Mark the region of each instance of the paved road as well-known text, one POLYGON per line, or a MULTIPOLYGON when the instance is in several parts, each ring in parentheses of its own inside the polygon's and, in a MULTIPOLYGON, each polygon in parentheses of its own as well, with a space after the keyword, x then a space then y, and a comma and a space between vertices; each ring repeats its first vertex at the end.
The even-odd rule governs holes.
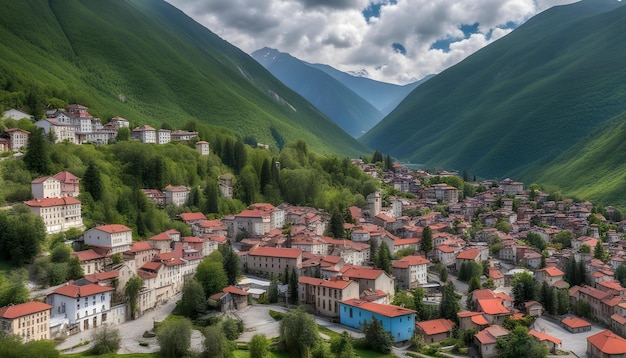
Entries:
POLYGON ((546 333, 562 340, 562 349, 570 351, 577 355, 580 358, 584 358, 588 356, 586 354, 587 344, 586 338, 603 330, 606 329, 596 324, 592 325, 591 331, 579 333, 571 333, 560 326, 559 321, 541 317, 536 320, 534 324, 534 329, 538 331, 546 333))

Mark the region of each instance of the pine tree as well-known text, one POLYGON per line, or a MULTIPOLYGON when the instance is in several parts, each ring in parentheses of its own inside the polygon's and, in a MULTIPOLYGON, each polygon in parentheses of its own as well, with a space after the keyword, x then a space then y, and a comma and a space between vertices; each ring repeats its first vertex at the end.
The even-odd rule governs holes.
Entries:
POLYGON ((261 189, 264 189, 266 185, 270 184, 272 179, 271 166, 269 158, 265 158, 262 165, 260 173, 260 185, 261 189))
POLYGON ((298 293, 298 276, 296 272, 295 268, 292 268, 291 277, 290 275, 288 288, 289 294, 289 302, 293 305, 297 305, 299 300, 298 293))
POLYGON ((391 263, 392 257, 389 249, 386 243, 382 242, 375 255, 375 263, 377 268, 381 269, 388 273, 391 273, 391 263))
POLYGON ((270 285, 268 289, 268 302, 271 303, 277 303, 278 301, 279 290, 278 289, 278 284, 277 280, 273 274, 273 272, 270 277, 270 285))
POLYGON ((219 210, 218 206, 219 198, 219 190, 217 182, 214 180, 209 180, 204 190, 205 203, 205 211, 208 213, 212 213, 217 214, 219 210))
POLYGON ((458 322, 457 314, 460 310, 460 305, 457 297, 455 292, 453 283, 450 280, 442 289, 442 297, 441 299, 439 316, 442 318, 446 318, 454 322, 458 322))
POLYGON ((335 208, 332 213, 329 225, 329 234, 334 238, 341 238, 345 237, 344 222, 343 218, 339 210, 335 208))
POLYGON ((424 253, 427 258, 429 253, 432 251, 433 247, 433 242, 432 231, 430 227, 429 226, 425 226, 423 231, 422 236, 420 243, 420 250, 424 253))
POLYGON ((238 139, 235 143, 234 148, 234 172, 238 175, 242 169, 246 166, 247 162, 247 154, 245 146, 242 141, 238 139))
POLYGON ((93 162, 88 165, 82 180, 83 185, 83 189, 87 192, 91 194, 92 198, 96 201, 101 199, 104 188, 100 174, 99 168, 93 162))
POLYGON ((52 169, 52 162, 50 157, 49 144, 45 137, 42 129, 38 128, 30 134, 26 148, 26 152, 23 158, 23 160, 26 165, 27 169, 40 175, 47 175, 51 173, 52 169))

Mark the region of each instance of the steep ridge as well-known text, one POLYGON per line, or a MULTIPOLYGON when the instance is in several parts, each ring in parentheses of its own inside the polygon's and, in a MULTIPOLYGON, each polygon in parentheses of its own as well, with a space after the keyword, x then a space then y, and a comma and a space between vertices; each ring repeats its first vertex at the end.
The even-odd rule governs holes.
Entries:
POLYGON ((347 87, 331 76, 286 53, 280 52, 274 49, 264 48, 251 53, 250 55, 286 85, 301 95, 348 133, 355 137, 359 137, 381 120, 384 116, 378 109, 347 87))
POLYGON ((280 82, 249 56, 220 38, 166 2, 146 0, 105 2, 97 1, 28 0, 22 1, 0 0, 3 9, 0 13, 0 89, 5 107, 20 102, 20 96, 35 95, 42 104, 55 99, 88 105, 92 113, 105 119, 117 115, 127 118, 135 125, 146 123, 157 126, 166 122, 179 127, 190 121, 196 120, 233 129, 243 136, 248 135, 275 146, 277 135, 289 140, 303 138, 317 152, 344 155, 358 155, 368 150, 303 98, 280 82))
POLYGON ((588 138, 588 134, 600 124, 626 111, 626 68, 623 60, 626 50, 622 44, 626 43, 626 9, 621 2, 604 0, 588 0, 577 3, 552 8, 536 16, 510 34, 479 51, 465 60, 431 79, 415 90, 387 117, 360 139, 363 143, 378 150, 409 161, 451 169, 466 170, 484 177, 505 177, 514 173, 531 180, 540 176, 542 168, 573 145, 588 138))

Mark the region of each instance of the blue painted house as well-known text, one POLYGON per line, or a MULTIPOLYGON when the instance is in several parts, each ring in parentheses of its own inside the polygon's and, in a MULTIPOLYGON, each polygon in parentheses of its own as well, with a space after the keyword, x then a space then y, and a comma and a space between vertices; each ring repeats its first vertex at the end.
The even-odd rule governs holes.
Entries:
POLYGON ((413 336, 415 329, 415 311, 394 305, 381 304, 354 299, 339 302, 340 307, 340 324, 357 329, 362 329, 364 322, 370 323, 374 317, 381 322, 384 329, 393 335, 395 342, 407 341, 413 336))

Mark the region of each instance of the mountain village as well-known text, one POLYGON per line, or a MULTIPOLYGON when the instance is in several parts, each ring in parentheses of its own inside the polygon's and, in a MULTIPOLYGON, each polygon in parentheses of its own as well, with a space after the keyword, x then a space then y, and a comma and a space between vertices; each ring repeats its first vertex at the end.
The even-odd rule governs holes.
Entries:
MULTIPOLYGON (((136 275, 143 281, 135 319, 181 293, 185 282, 193 277, 199 263, 221 245, 230 244, 236 249, 244 279, 211 297, 221 311, 241 310, 268 293, 271 277, 282 281, 294 270, 298 278, 298 298, 292 301, 309 306, 313 313, 357 330, 373 317, 381 321, 397 343, 408 341, 417 332, 429 344, 449 338, 454 329, 476 329, 472 344, 481 357, 496 357, 495 341, 509 333, 502 325, 507 320, 548 315, 577 339, 586 338, 589 356, 625 356, 626 348, 626 290, 615 273, 624 268, 624 241, 621 233, 626 225, 610 206, 604 209, 608 217, 593 211, 593 203, 553 199, 548 195, 510 179, 470 183, 478 190, 474 197, 463 198, 463 192, 445 182, 424 187, 420 183, 435 177, 424 170, 414 170, 395 162, 392 170, 384 172, 378 166, 354 159, 353 164, 402 194, 384 199, 379 191, 370 195, 364 208, 350 207, 352 222, 344 224, 345 238, 325 237, 331 215, 315 208, 257 203, 238 214, 209 221, 202 212, 181 213, 178 219, 190 227, 194 236, 182 237, 180 231, 170 230, 143 241, 135 241, 130 227, 113 223, 90 227, 72 244, 85 276, 52 289, 42 300, 0 308, 2 327, 27 341, 62 337, 108 324, 118 324, 130 319, 128 304, 123 298, 122 290, 130 278, 136 275), (470 295, 454 319, 442 318, 421 321, 417 311, 393 304, 398 293, 420 287, 425 290, 424 304, 437 307, 442 301, 441 269, 458 276, 470 261, 485 267, 479 278, 484 288, 458 294, 470 295), (546 309, 546 300, 518 301, 511 292, 516 273, 528 271, 537 282, 566 296, 567 315, 557 315, 555 308, 546 309), (389 272, 372 266, 376 250, 384 244, 394 259, 389 272), (574 286, 569 271, 575 261, 585 275, 574 286), (588 307, 583 318, 570 314, 580 305, 588 307), (592 323, 603 325, 607 329, 589 336, 592 323), (565 231, 572 233, 570 242, 555 240, 565 231), (426 234, 431 248, 421 246, 426 234)), ((43 219, 48 234, 84 227, 81 214, 80 179, 67 171, 31 181, 33 199, 23 203, 43 219)), ((104 127, 81 105, 70 105, 66 110, 50 111, 48 118, 35 122, 57 141, 107 143, 129 122, 116 116, 104 127)), ((148 143, 193 139, 198 133, 160 130, 145 125, 132 130, 132 138, 148 143)), ((146 188, 143 193, 157 205, 185 205, 190 188, 170 185, 164 188, 146 188)), ((4 149, 18 151, 26 145, 29 132, 9 128, 1 140, 4 149)), ((562 348, 562 338, 531 329, 529 333, 555 353, 562 348)), ((222 196, 233 196, 232 175, 222 175, 219 185, 222 196)), ((195 144, 202 155, 209 155, 209 143, 200 141, 195 144)), ((459 177, 458 173, 440 171, 437 178, 459 177)), ((285 302, 290 292, 285 285, 279 288, 285 302)), ((23 115, 8 111, 6 117, 23 115)))
MULTIPOLYGON (((210 220, 201 212, 181 213, 178 218, 192 229, 192 237, 171 229, 142 241, 136 241, 131 228, 113 222, 85 229, 78 199, 82 179, 67 171, 31 181, 32 199, 23 203, 43 219, 48 235, 74 228, 86 231, 72 244, 85 276, 52 289, 45 296, 31 302, 0 308, 0 321, 4 330, 20 335, 25 341, 60 338, 107 324, 119 324, 132 318, 122 291, 131 276, 142 278, 135 319, 178 296, 202 260, 221 245, 231 245, 237 251, 243 279, 210 297, 219 311, 239 311, 267 295, 273 278, 283 283, 293 270, 297 274, 297 292, 291 292, 285 284, 278 287, 285 302, 290 294, 298 295, 291 301, 309 306, 314 314, 359 331, 364 323, 375 316, 399 343, 408 341, 417 333, 429 344, 447 339, 455 329, 475 329, 471 344, 481 357, 495 357, 497 338, 508 336, 505 321, 546 316, 563 327, 562 333, 551 335, 531 328, 529 333, 548 346, 552 355, 568 348, 563 342, 567 339, 586 340, 589 356, 626 357, 626 289, 622 285, 626 245, 622 234, 626 225, 612 207, 605 207, 601 216, 592 203, 563 200, 510 179, 470 182, 477 194, 468 198, 445 178, 460 178, 459 173, 440 171, 436 175, 395 162, 389 171, 355 158, 352 163, 399 194, 385 198, 380 190, 368 196, 365 208, 350 207, 351 222, 344 223, 345 237, 327 237, 331 214, 315 208, 281 204, 255 203, 236 215, 210 220), (420 320, 419 312, 393 304, 401 291, 411 296, 411 290, 422 288, 426 294, 423 304, 434 309, 442 302, 442 289, 446 284, 442 270, 450 273, 450 280, 457 281, 472 262, 482 267, 479 287, 470 292, 456 292, 467 297, 455 317, 420 320), (515 294, 518 274, 525 273, 566 301, 565 312, 559 312, 557 301, 522 301, 515 294), (393 258, 389 271, 374 267, 374 255, 384 244, 393 258), (591 335, 592 324, 606 328, 591 335), (569 242, 561 241, 564 232, 572 233, 569 242), (572 269, 582 273, 574 283, 572 269), (440 183, 423 186, 424 181, 432 183, 435 177, 440 183)), ((46 118, 34 123, 57 142, 108 144, 129 121, 116 116, 106 126, 89 114, 87 108, 77 104, 48 113, 46 118)), ((157 130, 145 124, 131 131, 131 139, 156 144, 197 139, 197 132, 157 130)), ((187 202, 190 187, 170 185, 163 188, 143 188, 147 198, 161 207, 172 204, 180 207, 187 202)), ((28 132, 15 128, 1 134, 0 149, 19 152, 28 142, 28 132)), ((219 177, 220 195, 233 197, 233 175, 226 174, 219 177)), ((202 155, 209 155, 209 143, 197 140, 196 147, 202 155)), ((4 117, 21 118, 28 115, 9 110, 4 117)))

